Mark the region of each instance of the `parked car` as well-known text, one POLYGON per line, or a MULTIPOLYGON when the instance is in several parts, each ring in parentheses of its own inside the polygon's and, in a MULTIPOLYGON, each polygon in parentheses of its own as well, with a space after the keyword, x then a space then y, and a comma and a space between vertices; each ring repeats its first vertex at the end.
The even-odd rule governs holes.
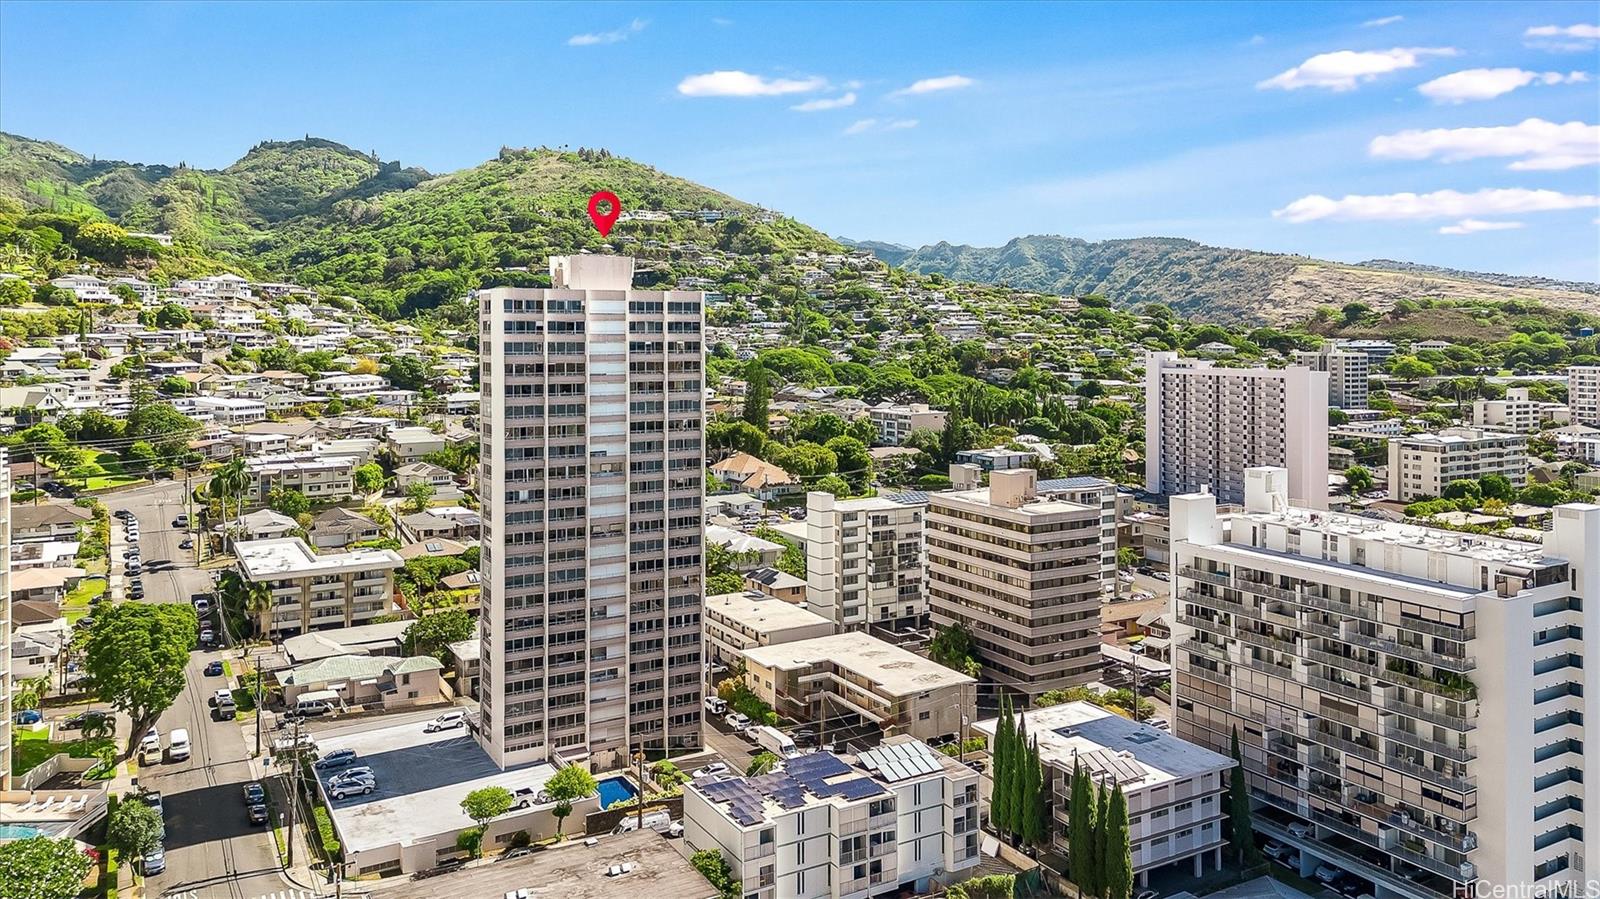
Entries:
POLYGON ((1327 864, 1322 864, 1317 867, 1313 873, 1313 877, 1318 881, 1330 886, 1344 873, 1339 869, 1327 864))
POLYGON ((200 643, 207 645, 215 643, 215 632, 211 626, 206 625, 201 628, 199 636, 200 643))
POLYGON ((1171 576, 1169 572, 1163 571, 1159 571, 1150 576, 1159 581, 1170 582, 1171 576))
POLYGON ((186 528, 189 524, 189 516, 185 513, 180 513, 172 522, 173 526, 177 528, 186 528))
POLYGON ((693 775, 695 779, 726 774, 730 773, 730 769, 727 764, 720 762, 716 762, 707 765, 695 771, 693 775))
POLYGON ((709 695, 703 698, 703 704, 706 711, 712 714, 717 715, 725 714, 727 709, 727 702, 718 697, 709 695))
POLYGON ((342 800, 348 796, 369 794, 376 789, 375 781, 370 779, 354 779, 348 781, 330 782, 328 788, 330 797, 336 800, 342 800))
POLYGON ((1263 854, 1272 859, 1276 860, 1285 858, 1295 850, 1284 844, 1269 839, 1262 848, 1263 854))
POLYGON ((179 548, 187 550, 193 548, 194 542, 192 538, 185 537, 179 544, 179 548))
POLYGON ((265 793, 263 785, 258 782, 249 782, 244 785, 243 790, 244 801, 248 804, 258 804, 265 802, 265 793))
POLYGON ((99 726, 102 722, 108 727, 114 726, 114 713, 106 711, 88 711, 70 716, 62 721, 62 726, 66 729, 81 729, 92 726, 99 726))
POLYGON ((1300 822, 1291 823, 1287 828, 1288 832, 1293 836, 1300 838, 1308 838, 1312 837, 1314 831, 1312 825, 1300 822))
POLYGON ((164 851, 161 847, 157 848, 146 854, 139 860, 144 876, 158 875, 165 871, 165 862, 164 851))
POLYGON ((444 712, 424 727, 424 733, 431 733, 449 729, 466 727, 467 718, 466 711, 458 709, 444 712))
POLYGON ((725 724, 736 731, 741 731, 750 726, 751 722, 750 718, 742 713, 738 712, 731 712, 724 717, 725 724))
POLYGON ((111 514, 118 519, 126 519, 132 516, 133 513, 127 509, 117 509, 111 514))
POLYGON ((164 815, 164 808, 160 791, 154 790, 146 790, 140 794, 140 797, 145 803, 156 811, 158 815, 164 815))
POLYGON ((349 749, 336 749, 319 758, 314 764, 315 768, 326 769, 344 767, 353 763, 357 758, 356 751, 349 749))
POLYGON ((254 824, 263 824, 267 823, 268 817, 267 807, 263 804, 252 804, 247 807, 247 815, 249 823, 254 824))
POLYGON ((204 676, 219 676, 223 674, 224 668, 223 663, 219 660, 213 660, 204 667, 204 676))
POLYGON ((126 565, 125 569, 127 576, 134 577, 142 573, 142 566, 138 560, 134 559, 129 561, 126 565))
POLYGON ((375 780, 375 773, 371 767, 363 765, 348 768, 335 775, 333 779, 343 780, 348 779, 356 779, 375 780))
POLYGON ((189 735, 186 728, 175 728, 171 733, 167 750, 168 758, 172 761, 183 761, 190 758, 192 749, 189 735))
POLYGON ((41 723, 43 719, 42 713, 36 709, 27 709, 15 713, 14 720, 15 724, 28 725, 41 723))

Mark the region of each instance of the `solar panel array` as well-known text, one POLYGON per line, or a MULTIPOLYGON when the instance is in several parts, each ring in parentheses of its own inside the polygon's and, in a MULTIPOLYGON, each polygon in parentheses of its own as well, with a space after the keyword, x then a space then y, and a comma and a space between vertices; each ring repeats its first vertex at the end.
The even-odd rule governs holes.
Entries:
POLYGON ((1077 758, 1082 761, 1092 776, 1099 774, 1109 775, 1118 783, 1129 783, 1139 781, 1148 774, 1141 763, 1130 758, 1125 758, 1115 752, 1101 749, 1079 754, 1077 758))
POLYGON ((866 768, 891 783, 897 783, 911 778, 939 772, 942 766, 934 751, 921 742, 881 745, 876 749, 861 753, 859 759, 866 768))
POLYGON ((761 823, 764 819, 762 796, 750 789, 745 779, 740 778, 731 779, 704 784, 697 784, 698 788, 713 800, 727 803, 730 814, 736 822, 743 826, 749 826, 761 823))
POLYGON ((833 784, 826 783, 828 779, 852 772, 850 766, 830 753, 818 752, 800 756, 786 762, 787 774, 799 782, 814 795, 824 798, 838 796, 852 800, 865 798, 888 792, 871 778, 860 777, 833 784))
POLYGON ((730 815, 740 826, 752 826, 765 821, 764 802, 773 801, 788 811, 806 806, 808 792, 819 798, 839 797, 852 801, 889 793, 884 787, 869 777, 856 777, 830 784, 829 779, 852 773, 851 766, 830 753, 815 752, 785 761, 786 770, 748 778, 731 777, 708 782, 698 781, 692 785, 713 801, 726 804, 730 815))

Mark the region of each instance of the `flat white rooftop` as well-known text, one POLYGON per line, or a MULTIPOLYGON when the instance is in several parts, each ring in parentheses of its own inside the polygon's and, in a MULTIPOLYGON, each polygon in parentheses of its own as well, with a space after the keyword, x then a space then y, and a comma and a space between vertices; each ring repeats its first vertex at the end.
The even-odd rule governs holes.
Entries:
POLYGON ((299 537, 289 537, 251 541, 241 541, 234 546, 238 562, 245 575, 254 581, 352 572, 396 569, 404 566, 404 560, 391 549, 361 549, 349 552, 318 555, 299 537))
POLYGON ((982 488, 973 490, 933 493, 929 497, 931 506, 945 505, 952 502, 980 506, 999 512, 1030 516, 1054 515, 1067 513, 1100 512, 1099 508, 1057 499, 1039 498, 1014 507, 992 502, 990 488, 982 488))
POLYGON ((1273 524, 1397 545, 1424 548, 1430 551, 1463 555, 1486 561, 1510 562, 1538 566, 1555 560, 1544 555, 1543 546, 1520 541, 1463 533, 1399 522, 1289 507, 1279 512, 1236 512, 1231 517, 1235 523, 1244 520, 1273 524))
POLYGON ((764 667, 792 670, 828 663, 874 682, 890 695, 900 696, 951 686, 977 683, 974 679, 930 660, 861 632, 848 632, 775 645, 745 649, 743 655, 764 667))
MULTIPOLYGON (((1232 768, 1233 760, 1229 757, 1086 702, 1071 702, 1042 709, 1027 709, 1025 714, 1028 739, 1037 739, 1042 760, 1070 772, 1076 757, 1089 761, 1091 753, 1104 753, 1094 759, 1120 762, 1115 767, 1125 790, 1143 789, 1232 768)), ((998 718, 976 722, 973 727, 992 739, 997 729, 998 718)))
MULTIPOLYGON (((346 748, 356 751, 358 764, 372 767, 378 786, 374 793, 327 803, 342 843, 355 853, 407 843, 475 825, 460 809, 460 801, 473 790, 488 786, 501 786, 513 791, 524 787, 540 790, 557 769, 551 764, 542 762, 501 771, 464 728, 429 734, 423 733, 424 721, 413 722, 317 739, 319 754, 346 748)), ((324 781, 331 775, 318 772, 324 781)))
POLYGON ((705 601, 706 613, 723 617, 760 633, 816 625, 830 625, 830 620, 810 611, 803 606, 788 602, 766 594, 752 591, 709 596, 705 601))

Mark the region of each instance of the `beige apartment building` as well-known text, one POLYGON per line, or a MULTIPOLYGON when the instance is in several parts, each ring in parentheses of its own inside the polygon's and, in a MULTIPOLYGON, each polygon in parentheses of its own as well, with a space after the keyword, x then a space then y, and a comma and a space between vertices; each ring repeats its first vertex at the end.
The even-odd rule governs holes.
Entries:
POLYGON ((1586 619, 1600 597, 1600 505, 1559 506, 1542 545, 1292 507, 1282 469, 1253 470, 1242 512, 1219 514, 1214 496, 1198 493, 1172 499, 1175 735, 1225 753, 1237 727, 1256 811, 1254 830, 1299 850, 1303 875, 1326 863, 1371 882, 1370 895, 1436 899, 1479 894, 1481 886, 1515 886, 1529 896, 1553 895, 1585 884, 1584 859, 1600 858, 1600 833, 1587 817, 1599 788, 1583 772, 1600 753, 1584 735, 1597 687, 1586 649, 1596 627, 1586 619))
POLYGON ((835 623, 842 630, 865 630, 869 625, 893 631, 922 625, 926 616, 924 533, 925 507, 878 497, 840 501, 830 493, 814 491, 807 494, 806 537, 806 603, 813 612, 835 623))
POLYGON ((1543 403, 1530 399, 1529 388, 1510 388, 1503 399, 1478 399, 1473 402, 1471 419, 1473 424, 1478 427, 1527 433, 1538 432, 1541 423, 1543 403))
POLYGON ((360 463, 356 457, 310 452, 304 452, 247 459, 246 470, 255 501, 265 503, 273 489, 301 493, 314 502, 329 502, 347 499, 355 495, 353 472, 360 463))
POLYGON ((1371 360, 1367 353, 1342 349, 1335 343, 1327 342, 1318 350, 1293 352, 1294 364, 1329 374, 1328 404, 1342 410, 1367 409, 1371 360))
POLYGON ((982 677, 1007 691, 1033 697, 1049 690, 1085 684, 1097 678, 1100 667, 1099 612, 1103 586, 1115 559, 1114 488, 1102 481, 1096 490, 1113 494, 1100 503, 1075 502, 1059 494, 1040 494, 1033 469, 992 472, 989 487, 930 494, 927 514, 928 599, 931 622, 937 627, 960 625, 972 634, 982 668, 982 677))
POLYGON ((1568 405, 1570 409, 1572 422, 1593 427, 1600 427, 1600 366, 1589 365, 1568 367, 1568 405))
POLYGON ((761 592, 750 591, 706 597, 703 615, 705 634, 705 650, 711 662, 731 667, 741 658, 743 650, 753 647, 780 644, 834 634, 834 624, 801 606, 761 592))
POLYGON ((860 632, 849 632, 743 650, 749 689, 785 717, 814 724, 825 742, 829 733, 855 723, 876 725, 885 734, 908 734, 924 741, 955 736, 975 717, 976 680, 909 651, 860 632))
POLYGON ((934 409, 926 404, 895 404, 885 401, 867 409, 869 419, 877 430, 879 442, 884 445, 899 446, 916 430, 942 431, 946 425, 948 415, 945 411, 934 409))
POLYGON ((1464 479, 1475 480, 1489 474, 1504 475, 1515 488, 1526 483, 1528 463, 1526 454, 1527 438, 1521 434, 1472 428, 1459 427, 1441 429, 1437 434, 1419 434, 1391 439, 1389 443, 1389 497, 1407 503, 1420 499, 1440 497, 1444 487, 1452 481, 1464 479))
POLYGON ((633 290, 634 259, 587 254, 550 259, 550 289, 498 288, 480 291, 482 513, 480 743, 501 768, 555 757, 607 770, 626 763, 635 747, 680 751, 699 747, 702 663, 704 441, 702 347, 703 295, 695 291, 633 290))
POLYGON ((1296 366, 1284 369, 1250 368, 1218 368, 1207 360, 1179 359, 1174 352, 1153 352, 1146 359, 1146 489, 1152 493, 1171 495, 1207 490, 1225 503, 1242 501, 1245 470, 1257 466, 1283 466, 1289 470, 1291 497, 1297 504, 1312 508, 1328 507, 1328 437, 1329 373, 1296 366))
POLYGON ((317 630, 366 624, 393 611, 394 571, 405 563, 393 550, 365 549, 348 552, 316 554, 300 537, 279 538, 236 542, 234 548, 239 572, 249 582, 266 584, 271 588, 272 604, 266 620, 268 634, 275 638, 317 630))

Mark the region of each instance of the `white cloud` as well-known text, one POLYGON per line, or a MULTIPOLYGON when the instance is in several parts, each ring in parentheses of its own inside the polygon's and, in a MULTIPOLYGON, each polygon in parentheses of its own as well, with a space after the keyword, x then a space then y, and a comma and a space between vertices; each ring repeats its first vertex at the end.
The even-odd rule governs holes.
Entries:
POLYGON ((1520 229, 1524 227, 1523 222, 1509 221, 1487 221, 1468 218, 1460 220, 1457 224, 1444 226, 1438 229, 1438 233, 1442 235, 1463 235, 1482 232, 1520 229))
POLYGON ((712 24, 722 27, 727 27, 734 24, 733 20, 725 17, 713 17, 711 20, 712 24))
POLYGON ((1254 34, 1245 43, 1249 46, 1259 46, 1266 43, 1266 37, 1260 34, 1254 34))
POLYGON ((605 32, 577 34, 568 39, 567 44, 571 46, 587 46, 611 44, 625 41, 631 36, 644 30, 648 24, 646 20, 634 19, 626 27, 605 32))
POLYGON ((1369 152, 1373 157, 1404 159, 1437 159, 1448 163, 1488 157, 1515 158, 1508 168, 1520 171, 1553 171, 1600 164, 1600 126, 1576 121, 1560 124, 1531 117, 1517 125, 1450 129, 1411 130, 1376 137, 1369 143, 1369 152))
POLYGON ((1424 194, 1402 193, 1383 195, 1348 195, 1338 200, 1320 195, 1303 197, 1274 212, 1272 216, 1296 223, 1324 220, 1355 221, 1405 221, 1441 218, 1464 218, 1481 215, 1503 215, 1600 207, 1600 195, 1570 195, 1551 190, 1514 189, 1483 189, 1469 194, 1447 189, 1424 194))
POLYGON ((1382 27, 1400 22, 1404 20, 1404 16, 1400 15, 1392 15, 1368 20, 1361 23, 1364 28, 1382 27))
POLYGON ((679 94, 695 97, 742 97, 775 96, 814 92, 826 87, 826 80, 815 76, 801 79, 769 78, 737 70, 726 70, 695 75, 684 78, 676 87, 679 94))
POLYGON ((1428 56, 1452 56, 1460 52, 1453 48, 1396 48, 1378 51, 1358 51, 1344 50, 1313 56, 1302 63, 1256 85, 1258 89, 1277 88, 1289 91, 1307 87, 1325 88, 1338 92, 1351 90, 1384 74, 1416 67, 1428 56))
POLYGON ((893 92, 891 96, 917 95, 965 88, 975 84, 974 79, 959 75, 948 75, 938 77, 922 79, 917 81, 905 88, 893 92))
POLYGON ((1553 85, 1587 82, 1590 78, 1586 72, 1574 71, 1564 75, 1559 72, 1537 72, 1516 68, 1480 68, 1455 72, 1427 82, 1417 87, 1420 93, 1440 103, 1458 104, 1470 101, 1491 99, 1530 84, 1553 85))
POLYGON ((1600 25, 1584 24, 1576 24, 1568 26, 1558 26, 1550 25, 1530 27, 1524 33, 1524 42, 1527 46, 1557 52, 1573 52, 1589 50, 1600 41, 1600 25))
POLYGON ((881 132, 903 130, 917 127, 920 123, 915 119, 904 119, 882 120, 874 118, 859 119, 843 130, 844 135, 856 135, 871 132, 881 132))
POLYGON ((858 96, 853 92, 848 92, 836 98, 820 98, 807 101, 791 107, 794 111, 809 112, 823 111, 847 107, 854 105, 858 96))

